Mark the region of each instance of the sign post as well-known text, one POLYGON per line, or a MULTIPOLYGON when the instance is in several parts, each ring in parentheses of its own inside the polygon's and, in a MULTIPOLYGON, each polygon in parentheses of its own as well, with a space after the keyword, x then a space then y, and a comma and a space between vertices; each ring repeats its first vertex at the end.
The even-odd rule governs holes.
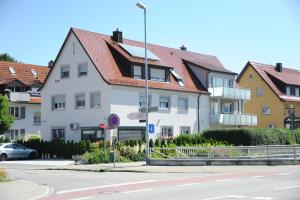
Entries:
POLYGON ((290 129, 292 131, 293 139, 293 148, 294 160, 294 164, 296 164, 296 158, 295 143, 296 141, 294 129, 295 129, 295 107, 294 109, 293 105, 290 105, 288 109, 288 112, 290 120, 291 120, 290 129))
POLYGON ((112 143, 113 151, 113 168, 115 168, 116 162, 116 150, 118 130, 117 130, 120 124, 120 119, 118 115, 116 114, 110 114, 107 120, 107 123, 110 128, 113 129, 112 143))

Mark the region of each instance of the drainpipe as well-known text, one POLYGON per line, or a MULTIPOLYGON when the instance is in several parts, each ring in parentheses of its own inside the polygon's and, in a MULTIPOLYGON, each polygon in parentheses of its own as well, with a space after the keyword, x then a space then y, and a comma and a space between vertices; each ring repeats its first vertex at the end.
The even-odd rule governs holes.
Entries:
POLYGON ((197 104, 197 120, 198 124, 197 122, 198 127, 197 125, 198 133, 200 132, 200 115, 199 117, 200 113, 199 111, 200 107, 200 98, 201 94, 198 95, 197 104))

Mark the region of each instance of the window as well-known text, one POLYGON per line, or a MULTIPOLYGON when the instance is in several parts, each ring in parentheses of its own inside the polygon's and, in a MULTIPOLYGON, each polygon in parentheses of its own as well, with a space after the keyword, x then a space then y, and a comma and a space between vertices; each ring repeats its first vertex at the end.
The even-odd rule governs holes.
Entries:
POLYGON ((224 103, 223 106, 223 113, 228 114, 232 114, 233 112, 233 103, 224 103))
POLYGON ((61 76, 62 80, 64 78, 69 78, 70 76, 70 66, 68 65, 64 65, 62 66, 61 67, 61 76))
POLYGON ((54 128, 56 129, 52 129, 52 140, 65 140, 65 129, 63 128, 54 128))
POLYGON ((262 109, 262 114, 266 114, 264 115, 270 114, 270 110, 269 106, 263 106, 262 109))
POLYGON ((261 88, 256 88, 256 95, 257 97, 264 96, 264 90, 261 88))
POLYGON ((163 97, 163 96, 159 98, 159 108, 162 110, 167 110, 170 108, 170 104, 169 101, 170 103, 170 98, 168 97, 163 97))
POLYGON ((82 63, 78 65, 78 75, 79 77, 83 76, 87 76, 87 73, 88 67, 87 63, 82 63))
POLYGON ((33 76, 37 76, 38 75, 35 69, 31 69, 32 74, 33 76))
POLYGON ((78 94, 76 95, 75 96, 75 101, 76 109, 80 109, 85 108, 85 94, 78 94))
POLYGON ((188 109, 188 99, 186 98, 178 98, 178 111, 187 111, 188 109))
POLYGON ((211 113, 212 114, 218 114, 219 112, 219 105, 217 101, 212 101, 211 104, 211 111, 210 109, 211 113))
POLYGON ((36 125, 40 125, 41 123, 41 113, 39 112, 35 112, 34 115, 33 124, 36 125))
POLYGON ((141 66, 137 65, 134 65, 133 70, 133 78, 136 79, 142 79, 142 71, 141 66))
POLYGON ((13 140, 17 140, 19 135, 19 130, 15 129, 11 129, 10 132, 10 139, 13 140))
POLYGON ((16 74, 16 73, 13 67, 9 67, 9 70, 11 74, 16 74))
POLYGON ((24 88, 23 88, 16 86, 10 86, 8 89, 12 92, 19 92, 24 91, 24 88))
POLYGON ((166 77, 165 70, 162 69, 150 68, 150 80, 162 82, 165 82, 166 81, 166 77))
POLYGON ((211 87, 223 87, 224 83, 223 79, 221 78, 215 77, 211 77, 211 87))
POLYGON ((90 94, 90 107, 93 108, 97 108, 101 106, 101 97, 100 92, 94 92, 90 94))
POLYGON ((180 75, 173 69, 170 70, 170 71, 172 75, 173 75, 177 82, 180 86, 180 87, 184 87, 184 83, 180 75))
POLYGON ((161 137, 173 137, 173 128, 171 127, 162 127, 161 132, 161 137))
POLYGON ((229 82, 229 87, 232 87, 230 88, 234 87, 234 80, 230 79, 229 82))
POLYGON ((271 128, 276 128, 276 124, 273 123, 269 123, 268 127, 271 128))
MULTIPOLYGON (((146 107, 146 95, 140 95, 139 100, 139 106, 142 107, 146 107)), ((148 106, 152 105, 151 104, 151 97, 149 94, 148 99, 148 106)))
POLYGON ((58 96, 53 96, 52 99, 52 110, 60 110, 65 109, 65 95, 56 95, 58 96))
POLYGON ((190 127, 180 127, 180 134, 190 134, 191 132, 191 131, 190 127))
POLYGON ((296 88, 294 87, 290 87, 290 96, 296 96, 296 88))
POLYGON ((10 114, 14 116, 16 118, 20 118, 21 114, 20 116, 20 108, 18 107, 10 107, 10 114))

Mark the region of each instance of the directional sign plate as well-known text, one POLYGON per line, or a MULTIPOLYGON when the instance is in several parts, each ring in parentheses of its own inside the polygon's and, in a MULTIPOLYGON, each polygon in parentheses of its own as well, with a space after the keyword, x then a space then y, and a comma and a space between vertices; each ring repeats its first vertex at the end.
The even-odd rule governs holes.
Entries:
POLYGON ((155 130, 154 124, 149 124, 149 132, 150 134, 154 134, 155 130))
MULTIPOLYGON (((157 112, 158 111, 158 107, 156 106, 151 106, 149 107, 148 108, 148 112, 157 112)), ((145 113, 146 111, 146 107, 142 107, 138 110, 141 112, 145 113)))
POLYGON ((146 114, 141 112, 136 112, 138 113, 131 113, 127 115, 128 118, 132 120, 145 120, 146 118, 146 114))

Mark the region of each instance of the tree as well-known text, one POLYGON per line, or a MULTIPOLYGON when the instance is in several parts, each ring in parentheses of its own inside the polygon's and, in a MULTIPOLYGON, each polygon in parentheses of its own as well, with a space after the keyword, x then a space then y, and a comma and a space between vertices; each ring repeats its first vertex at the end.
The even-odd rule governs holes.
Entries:
POLYGON ((2 53, 4 54, 0 54, 0 61, 4 61, 15 62, 17 63, 18 61, 7 53, 2 53))
POLYGON ((9 103, 8 99, 4 96, 0 96, 0 135, 5 133, 6 131, 10 129, 11 126, 14 121, 14 117, 9 113, 9 103))

